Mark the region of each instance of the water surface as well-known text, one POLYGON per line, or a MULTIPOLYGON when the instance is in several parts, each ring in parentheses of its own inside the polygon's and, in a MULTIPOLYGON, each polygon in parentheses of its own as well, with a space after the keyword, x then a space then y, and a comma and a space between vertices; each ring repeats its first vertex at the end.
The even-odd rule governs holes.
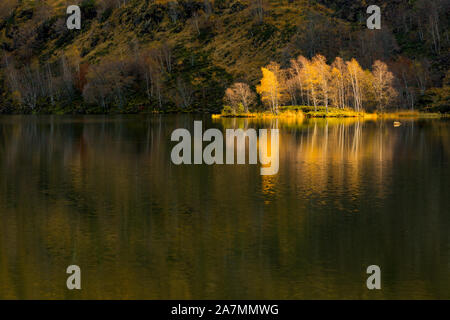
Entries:
POLYGON ((322 120, 261 121, 238 119, 211 120, 207 117, 179 116, 38 116, 0 116, 0 299, 106 298, 131 299, 261 299, 435 298, 450 299, 450 122, 443 120, 402 120, 402 127, 394 128, 392 121, 322 120), (203 120, 206 128, 279 128, 280 167, 277 176, 261 176, 259 165, 209 166, 175 166, 170 161, 170 135, 174 129, 186 127, 193 132, 193 119, 203 120), (66 267, 72 264, 80 265, 82 272, 82 291, 69 291, 66 287, 66 267), (382 269, 382 291, 369 291, 366 287, 366 267, 375 264, 382 269))

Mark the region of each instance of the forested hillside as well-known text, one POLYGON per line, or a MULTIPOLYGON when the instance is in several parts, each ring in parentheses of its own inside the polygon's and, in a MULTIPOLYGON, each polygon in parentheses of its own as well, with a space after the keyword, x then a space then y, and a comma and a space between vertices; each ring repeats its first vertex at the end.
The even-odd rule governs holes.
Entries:
MULTIPOLYGON (((0 0, 0 42, 1 52, 0 87, 0 113, 89 113, 175 111, 220 112, 223 106, 225 90, 236 82, 248 84, 254 93, 262 77, 261 68, 274 61, 285 69, 300 55, 310 59, 317 55, 325 57, 329 65, 339 57, 346 61, 356 58, 363 69, 371 69, 376 60, 383 61, 394 75, 393 84, 397 93, 395 101, 388 107, 398 109, 424 109, 428 111, 448 112, 450 108, 450 47, 449 30, 450 0, 316 0, 187 0, 181 1, 149 0, 0 0), (66 7, 77 3, 82 11, 82 30, 68 30, 66 26, 66 7), (367 5, 378 4, 382 10, 382 30, 369 30, 366 25, 367 5)), ((255 98, 255 107, 262 108, 261 97, 255 98)))

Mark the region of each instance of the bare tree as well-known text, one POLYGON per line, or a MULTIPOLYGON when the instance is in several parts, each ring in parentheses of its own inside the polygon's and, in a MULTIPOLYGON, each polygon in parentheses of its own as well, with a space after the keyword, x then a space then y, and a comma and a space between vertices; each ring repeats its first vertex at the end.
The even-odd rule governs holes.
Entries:
POLYGON ((189 108, 192 104, 194 100, 194 91, 191 85, 180 78, 178 78, 177 81, 175 93, 172 97, 172 98, 176 105, 180 108, 185 109, 189 108))
POLYGON ((238 82, 226 90, 225 95, 225 100, 233 107, 235 112, 241 103, 245 112, 248 112, 248 107, 254 102, 255 98, 255 94, 246 83, 238 82))

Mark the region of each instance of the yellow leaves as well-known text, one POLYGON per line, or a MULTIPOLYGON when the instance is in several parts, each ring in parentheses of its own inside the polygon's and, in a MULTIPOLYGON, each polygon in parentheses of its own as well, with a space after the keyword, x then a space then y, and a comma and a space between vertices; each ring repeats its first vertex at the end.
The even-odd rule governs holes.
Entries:
POLYGON ((269 104, 272 108, 272 112, 277 110, 279 101, 281 97, 281 90, 280 85, 275 73, 266 68, 261 68, 263 74, 263 78, 261 79, 261 83, 256 87, 257 91, 261 96, 262 101, 269 104))
POLYGON ((373 66, 373 73, 368 73, 366 78, 371 79, 367 82, 369 82, 373 88, 375 99, 377 102, 379 110, 383 110, 386 105, 388 105, 391 100, 397 96, 397 93, 393 87, 393 82, 394 78, 393 74, 389 71, 388 66, 383 62, 376 60, 373 66))
POLYGON ((346 62, 348 71, 352 76, 356 77, 362 73, 364 72, 360 65, 356 59, 352 58, 351 61, 348 61, 346 62))
POLYGON ((261 68, 263 75, 263 77, 261 81, 261 84, 257 86, 257 92, 262 95, 263 95, 263 100, 268 98, 264 94, 273 90, 278 86, 278 83, 275 74, 269 70, 265 68, 261 68))
POLYGON ((326 110, 331 105, 343 109, 349 106, 360 112, 365 106, 373 109, 376 102, 380 109, 389 104, 396 95, 392 85, 394 77, 384 62, 376 61, 373 67, 373 71, 363 69, 357 60, 345 61, 338 56, 330 66, 323 55, 316 55, 310 60, 302 56, 291 60, 291 69, 281 69, 279 64, 273 62, 261 69, 263 76, 260 83, 256 88, 263 102, 271 107, 272 111, 276 113, 280 104, 288 98, 293 105, 299 102, 313 105, 316 110, 318 106, 325 106, 326 110))
POLYGON ((341 72, 336 68, 334 66, 331 71, 332 78, 341 78, 342 76, 341 72))

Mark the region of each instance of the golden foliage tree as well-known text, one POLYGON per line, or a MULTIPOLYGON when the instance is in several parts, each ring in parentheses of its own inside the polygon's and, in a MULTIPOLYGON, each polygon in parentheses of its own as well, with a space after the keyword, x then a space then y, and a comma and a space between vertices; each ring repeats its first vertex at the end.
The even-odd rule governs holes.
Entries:
POLYGON ((396 97, 397 93, 393 87, 393 83, 394 77, 392 73, 388 69, 387 65, 381 61, 377 60, 373 66, 373 86, 378 109, 382 112, 387 104, 388 105, 392 99, 396 97))
POLYGON ((319 86, 320 82, 318 70, 314 64, 310 61, 306 59, 303 63, 304 67, 305 79, 305 87, 308 93, 309 100, 312 100, 314 106, 316 111, 317 111, 317 107, 319 103, 319 98, 320 88, 319 86))
MULTIPOLYGON (((283 78, 283 82, 286 87, 290 100, 294 105, 298 101, 309 106, 314 106, 315 111, 319 105, 324 106, 327 112, 329 105, 342 109, 347 108, 352 108, 357 111, 362 111, 364 107, 369 108, 377 106, 379 109, 383 109, 392 102, 397 93, 393 86, 394 82, 394 75, 389 70, 386 64, 380 61, 375 62, 373 66, 373 71, 363 69, 357 60, 345 61, 338 56, 331 65, 328 65, 324 56, 320 55, 316 55, 310 60, 303 56, 290 60, 290 68, 283 73, 288 76, 283 78)), ((276 72, 282 74, 282 70, 276 72)))
POLYGON ((328 105, 330 93, 331 71, 330 66, 326 62, 326 58, 321 55, 316 55, 312 60, 312 66, 315 70, 315 74, 317 78, 317 84, 320 98, 328 113, 328 105))
POLYGON ((356 111, 361 111, 363 108, 362 104, 363 98, 363 89, 362 91, 363 86, 364 72, 357 60, 353 58, 351 61, 347 61, 347 66, 352 94, 354 102, 354 107, 356 111))
POLYGON ((277 113, 279 105, 284 93, 284 88, 280 84, 274 72, 266 68, 261 68, 263 75, 260 85, 257 86, 257 91, 261 96, 263 103, 268 104, 270 108, 273 113, 277 113))
POLYGON ((339 57, 337 57, 331 66, 331 98, 333 105, 339 108, 343 109, 346 105, 346 101, 348 94, 347 95, 348 89, 348 74, 347 70, 346 65, 343 59, 339 57))

